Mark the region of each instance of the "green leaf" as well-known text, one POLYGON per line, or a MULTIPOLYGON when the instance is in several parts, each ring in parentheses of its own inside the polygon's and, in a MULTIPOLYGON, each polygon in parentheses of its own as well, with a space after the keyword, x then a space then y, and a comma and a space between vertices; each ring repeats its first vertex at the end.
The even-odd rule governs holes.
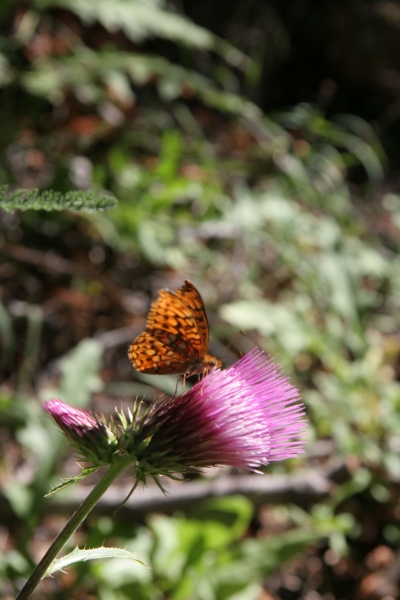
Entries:
POLYGON ((47 190, 40 193, 38 189, 27 190, 19 189, 8 192, 8 185, 0 187, 0 208, 8 212, 18 209, 23 211, 30 210, 60 211, 64 210, 85 211, 89 212, 94 210, 103 211, 112 208, 117 204, 117 200, 111 196, 96 196, 93 190, 87 191, 71 191, 64 194, 51 190, 47 190))
POLYGON ((24 484, 15 481, 11 481, 4 487, 3 494, 8 500, 15 514, 22 519, 27 517, 32 507, 33 496, 32 491, 24 484))
POLYGON ((20 574, 21 577, 25 577, 27 572, 29 572, 31 565, 26 557, 22 553, 12 549, 7 549, 9 551, 0 553, 0 571, 3 583, 5 581, 4 577, 6 573, 14 572, 14 574, 20 574))
POLYGON ((318 534, 298 528, 266 539, 253 539, 245 540, 232 551, 231 560, 215 569, 214 576, 219 585, 223 589, 237 589, 260 577, 266 577, 281 567, 283 563, 304 552, 308 545, 317 542, 318 534))
MULTIPOLYGON (((197 524, 205 540, 206 547, 211 548, 216 548, 225 546, 241 538, 246 532, 249 526, 254 513, 254 508, 252 502, 243 496, 231 496, 224 498, 212 499, 203 504, 196 512, 192 521, 197 524)), ((182 522, 183 528, 187 521, 182 522)))
POLYGON ((330 299, 332 304, 332 308, 338 312, 346 321, 349 324, 355 324, 359 326, 357 306, 357 301, 353 283, 350 276, 345 262, 339 253, 332 252, 323 254, 320 258, 320 268, 321 274, 326 280, 331 290, 330 299))
POLYGON ((51 564, 43 577, 47 577, 58 571, 63 571, 63 569, 77 562, 99 559, 112 558, 118 558, 129 559, 138 562, 144 566, 144 563, 139 559, 133 553, 123 549, 115 548, 109 548, 103 547, 86 550, 82 550, 76 547, 71 553, 59 559, 55 559, 51 564))
POLYGON ((93 474, 98 470, 97 466, 93 467, 89 467, 82 469, 81 474, 77 476, 71 477, 63 481, 57 486, 52 488, 45 496, 46 498, 50 497, 54 495, 58 492, 70 486, 71 484, 80 482, 93 474))
POLYGON ((60 386, 60 395, 65 402, 81 407, 86 406, 92 393, 102 389, 102 381, 99 376, 100 364, 103 348, 100 342, 91 339, 87 339, 80 342, 72 352, 62 361, 61 366, 63 374, 60 386))
POLYGON ((293 306, 273 303, 263 300, 255 301, 240 301, 225 305, 220 308, 220 314, 223 319, 236 327, 248 331, 253 329, 258 331, 263 335, 267 337, 276 336, 279 340, 281 344, 291 355, 295 355, 309 346, 312 340, 313 330, 304 321, 301 315, 297 313, 293 306))

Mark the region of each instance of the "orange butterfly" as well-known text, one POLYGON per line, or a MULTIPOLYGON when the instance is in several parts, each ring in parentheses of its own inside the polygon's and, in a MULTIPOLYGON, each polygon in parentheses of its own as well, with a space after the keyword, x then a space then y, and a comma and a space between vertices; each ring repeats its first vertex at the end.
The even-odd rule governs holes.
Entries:
POLYGON ((175 292, 165 289, 160 291, 158 297, 151 305, 146 325, 146 330, 136 338, 129 348, 128 355, 133 366, 140 372, 158 374, 171 374, 184 373, 185 377, 196 374, 204 374, 213 369, 222 367, 222 361, 208 353, 209 337, 209 327, 203 301, 195 286, 189 281, 185 279, 185 284, 175 292))

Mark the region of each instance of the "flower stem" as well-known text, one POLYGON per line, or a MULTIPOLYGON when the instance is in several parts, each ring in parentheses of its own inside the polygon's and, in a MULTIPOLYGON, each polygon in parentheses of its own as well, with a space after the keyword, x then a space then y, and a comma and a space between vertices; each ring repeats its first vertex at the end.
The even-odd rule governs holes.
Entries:
POLYGON ((84 520, 89 513, 114 480, 131 464, 131 460, 124 459, 110 466, 103 476, 80 506, 71 517, 63 529, 55 539, 17 596, 15 600, 27 600, 43 577, 48 569, 51 563, 69 539, 84 520))

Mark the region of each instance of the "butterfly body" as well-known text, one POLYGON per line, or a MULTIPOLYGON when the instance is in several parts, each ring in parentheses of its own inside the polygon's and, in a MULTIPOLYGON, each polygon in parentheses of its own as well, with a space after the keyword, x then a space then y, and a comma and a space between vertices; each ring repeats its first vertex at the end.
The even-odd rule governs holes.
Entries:
POLYGON ((209 337, 209 328, 204 306, 200 294, 192 283, 186 280, 184 285, 175 292, 168 290, 161 290, 158 297, 151 305, 146 325, 146 330, 136 338, 129 348, 128 356, 135 369, 143 373, 164 374, 173 374, 182 373, 186 376, 205 373, 215 368, 221 368, 222 362, 208 353, 209 337))

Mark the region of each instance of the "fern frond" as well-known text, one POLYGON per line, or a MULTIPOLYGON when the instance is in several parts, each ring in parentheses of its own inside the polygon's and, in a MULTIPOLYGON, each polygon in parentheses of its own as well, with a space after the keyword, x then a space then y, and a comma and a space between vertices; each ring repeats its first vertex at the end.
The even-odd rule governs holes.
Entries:
POLYGON ((30 93, 44 97, 54 102, 59 101, 68 89, 78 95, 83 87, 91 92, 93 99, 100 100, 107 85, 101 85, 102 80, 105 84, 118 72, 121 78, 127 78, 136 85, 141 87, 150 81, 154 81, 163 99, 170 101, 180 97, 183 89, 189 88, 207 105, 218 110, 252 119, 261 119, 262 113, 256 105, 242 96, 221 90, 211 79, 157 56, 145 55, 119 51, 115 52, 111 51, 95 53, 81 47, 74 55, 64 58, 44 58, 35 62, 34 69, 22 76, 22 84, 30 93))
POLYGON ((252 60, 229 43, 194 23, 188 18, 175 13, 165 7, 165 3, 161 0, 115 0, 111 2, 107 0, 35 0, 34 4, 39 9, 56 6, 64 8, 75 13, 86 25, 92 25, 96 22, 101 23, 104 28, 113 33, 119 30, 123 31, 127 37, 137 44, 141 44, 149 38, 156 37, 183 44, 190 48, 213 51, 221 56, 231 65, 240 68, 246 68, 252 60))
POLYGON ((27 190, 19 189, 7 193, 8 189, 7 185, 0 187, 0 208, 8 212, 18 209, 23 211, 30 210, 60 211, 64 210, 85 211, 103 211, 112 208, 117 204, 117 200, 111 196, 96 196, 93 190, 87 191, 71 191, 64 194, 51 190, 47 190, 40 193, 38 189, 27 190))

